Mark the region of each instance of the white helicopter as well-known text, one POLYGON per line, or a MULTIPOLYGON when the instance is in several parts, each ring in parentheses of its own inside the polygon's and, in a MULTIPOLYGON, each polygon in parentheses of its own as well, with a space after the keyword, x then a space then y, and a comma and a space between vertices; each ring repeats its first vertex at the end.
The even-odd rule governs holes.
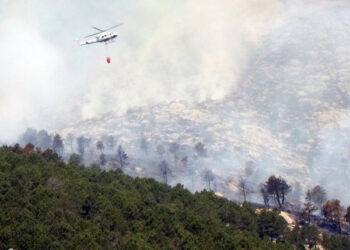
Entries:
MULTIPOLYGON (((114 32, 106 32, 117 27, 123 25, 123 23, 121 23, 116 25, 115 25, 107 29, 103 30, 96 27, 92 27, 95 29, 99 31, 99 32, 83 37, 86 38, 94 36, 95 36, 95 39, 80 41, 80 45, 87 45, 97 43, 105 43, 107 47, 107 44, 114 42, 118 35, 114 32)), ((110 57, 107 57, 107 63, 110 63, 111 61, 110 57)))

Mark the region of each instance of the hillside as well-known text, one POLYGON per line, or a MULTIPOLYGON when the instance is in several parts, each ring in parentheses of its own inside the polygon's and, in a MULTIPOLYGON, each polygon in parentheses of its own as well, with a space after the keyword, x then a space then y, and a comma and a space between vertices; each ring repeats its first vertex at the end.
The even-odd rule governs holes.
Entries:
MULTIPOLYGON (((310 186, 320 184, 324 186, 331 196, 349 203, 350 197, 347 191, 349 170, 347 167, 350 161, 349 148, 350 110, 349 91, 350 72, 348 66, 350 61, 349 36, 346 12, 350 10, 348 3, 329 3, 329 9, 307 9, 286 19, 261 41, 260 45, 251 53, 249 62, 234 91, 222 100, 208 100, 201 103, 190 103, 183 101, 176 101, 132 109, 122 115, 111 112, 96 118, 75 123, 60 131, 64 136, 71 132, 76 137, 84 135, 98 141, 102 136, 114 136, 118 144, 123 145, 130 157, 129 174, 160 178, 154 166, 162 160, 156 152, 157 145, 162 145, 167 149, 170 143, 176 142, 180 146, 178 158, 188 157, 187 170, 179 169, 171 154, 162 157, 170 163, 174 175, 169 182, 173 184, 180 182, 193 191, 205 189, 206 185, 202 180, 203 173, 208 169, 212 170, 216 178, 217 190, 226 196, 237 199, 237 183, 242 176, 249 178, 251 183, 263 182, 270 174, 285 176, 289 182, 300 187, 304 192, 310 186), (207 150, 207 157, 199 161, 193 148, 198 141, 204 143, 207 150), (140 150, 140 139, 146 140, 149 147, 146 155, 140 150), (253 162, 251 176, 244 176, 246 166, 249 162, 253 162), (196 182, 192 183, 190 175, 194 178, 196 182), (136 167, 142 171, 135 171, 136 167)), ((294 200, 300 200, 298 192, 294 192, 294 200)))
MULTIPOLYGON (((1 188, 0 201, 1 205, 0 218, 0 249, 7 249, 11 247, 15 249, 110 249, 114 248, 129 249, 231 249, 235 248, 252 249, 280 249, 289 247, 281 245, 275 245, 258 237, 258 218, 250 206, 240 207, 234 203, 217 197, 211 192, 192 194, 179 185, 174 188, 158 183, 151 179, 132 179, 119 171, 103 172, 97 168, 86 169, 73 163, 65 164, 50 150, 40 154, 16 148, 0 148, 0 184, 1 188)), ((275 216, 277 222, 282 224, 276 230, 283 232, 286 223, 275 216)))
MULTIPOLYGON (((275 212, 261 212, 257 215, 254 208, 247 204, 240 206, 235 203, 219 197, 212 192, 205 191, 193 194, 179 185, 172 188, 151 179, 131 178, 123 174, 120 170, 107 172, 102 171, 98 168, 87 169, 73 162, 63 163, 56 154, 49 150, 42 152, 34 152, 28 148, 23 149, 16 147, 1 147, 0 152, 0 205, 0 249, 7 249, 11 247, 15 249, 184 249, 291 249, 292 244, 304 244, 313 235, 298 237, 304 229, 289 231, 286 221, 275 212)), ((329 240, 326 236, 327 244, 341 241, 329 240)))

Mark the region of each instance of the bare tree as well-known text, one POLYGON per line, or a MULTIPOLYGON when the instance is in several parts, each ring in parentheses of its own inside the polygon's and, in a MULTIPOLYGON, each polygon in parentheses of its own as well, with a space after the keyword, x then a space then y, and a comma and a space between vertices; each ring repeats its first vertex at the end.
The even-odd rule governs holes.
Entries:
POLYGON ((308 201, 314 203, 321 211, 322 206, 326 200, 326 192, 324 188, 318 185, 312 189, 307 191, 307 195, 306 198, 308 201))
POLYGON ((118 161, 121 167, 121 169, 125 169, 123 168, 128 165, 128 156, 123 149, 121 145, 119 145, 117 155, 118 161))
POLYGON ((207 149, 206 151, 205 146, 202 142, 199 142, 195 144, 195 147, 194 147, 198 155, 202 157, 205 157, 207 153, 207 149))
POLYGON ((309 224, 310 224, 311 220, 311 216, 313 212, 317 210, 317 208, 312 202, 308 201, 309 202, 304 203, 304 207, 301 213, 302 218, 309 224))
POLYGON ((261 185, 260 192, 262 196, 264 202, 265 208, 269 209, 270 203, 269 205, 270 197, 269 199, 269 194, 265 185, 261 185))
POLYGON ((63 141, 60 135, 58 134, 57 133, 54 137, 53 143, 52 146, 53 151, 59 155, 62 155, 63 154, 64 144, 63 146, 63 141))
POLYGON ((68 145, 70 146, 70 150, 72 154, 73 152, 73 142, 74 138, 72 134, 70 132, 66 137, 65 142, 66 140, 67 145, 68 145))
POLYGON ((186 168, 188 164, 188 158, 189 157, 185 156, 181 159, 181 162, 184 168, 186 168))
POLYGON ((27 130, 20 136, 19 140, 22 146, 23 145, 27 145, 29 143, 36 145, 37 143, 37 132, 36 130, 31 128, 27 128, 27 130))
POLYGON ((179 161, 178 160, 178 156, 177 153, 178 155, 179 145, 175 142, 171 142, 173 143, 170 143, 169 147, 169 151, 172 155, 173 154, 175 162, 179 161))
POLYGON ((289 192, 291 191, 291 186, 287 184, 287 183, 283 178, 279 177, 280 184, 281 198, 281 202, 283 207, 285 204, 286 197, 289 192))
POLYGON ((48 133, 46 130, 40 130, 37 135, 36 144, 36 146, 40 147, 43 150, 47 150, 45 149, 51 148, 52 144, 52 138, 48 133))
POLYGON ((207 184, 208 190, 211 190, 211 181, 212 183, 215 179, 215 176, 211 170, 207 170, 206 172, 205 170, 204 176, 204 180, 205 180, 207 184))
POLYGON ((102 141, 100 140, 96 142, 96 147, 99 151, 100 149, 100 153, 103 154, 104 145, 102 141))
POLYGON ((83 136, 79 136, 76 140, 77 140, 78 150, 79 154, 83 157, 85 152, 85 150, 87 146, 89 143, 89 139, 83 136))
POLYGON ((102 166, 104 166, 107 162, 105 154, 101 153, 100 157, 99 158, 99 164, 102 166))
POLYGON ((253 191, 251 187, 249 185, 247 180, 243 178, 241 178, 239 182, 239 185, 238 185, 243 196, 243 199, 245 203, 247 199, 247 197, 248 195, 252 193, 253 193, 253 191))
POLYGON ((163 160, 159 165, 160 171, 163 178, 164 179, 164 183, 167 184, 168 184, 168 177, 171 173, 171 169, 170 169, 168 164, 167 162, 163 160))

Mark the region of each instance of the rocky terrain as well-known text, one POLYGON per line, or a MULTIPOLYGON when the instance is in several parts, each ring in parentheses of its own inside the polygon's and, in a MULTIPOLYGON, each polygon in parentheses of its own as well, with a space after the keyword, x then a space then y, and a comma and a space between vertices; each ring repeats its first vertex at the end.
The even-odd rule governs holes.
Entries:
POLYGON ((237 185, 240 178, 246 178, 255 189, 271 174, 282 175, 293 185, 293 199, 299 200, 308 186, 322 184, 332 198, 340 198, 343 202, 350 203, 350 196, 347 191, 349 187, 350 137, 350 104, 349 100, 350 88, 350 38, 348 13, 350 9, 346 4, 329 9, 327 15, 322 11, 290 18, 279 26, 261 42, 260 46, 255 49, 235 91, 222 100, 210 100, 196 104, 191 104, 181 101, 174 101, 150 107, 142 107, 132 110, 121 116, 111 113, 93 119, 82 121, 60 131, 64 135, 71 133, 77 136, 82 135, 97 139, 107 135, 113 135, 129 155, 130 163, 127 170, 130 174, 144 176, 154 176, 160 179, 158 164, 163 159, 167 160, 172 170, 172 175, 168 182, 172 184, 180 182, 192 190, 206 189, 205 172, 211 170, 214 175, 215 190, 229 197, 237 198, 237 185), (199 141, 205 145, 206 153, 200 156, 194 147, 199 141), (179 147, 175 154, 168 151, 169 145, 175 141, 179 147), (140 149, 140 140, 147 141, 147 150, 140 149), (163 154, 156 151, 160 144, 166 149, 163 154))

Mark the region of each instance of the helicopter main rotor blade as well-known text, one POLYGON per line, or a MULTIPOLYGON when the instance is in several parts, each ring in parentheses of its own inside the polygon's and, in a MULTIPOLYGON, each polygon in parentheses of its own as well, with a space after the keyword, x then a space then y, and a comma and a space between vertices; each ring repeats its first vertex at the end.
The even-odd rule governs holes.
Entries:
POLYGON ((85 38, 87 38, 101 33, 102 32, 104 32, 102 31, 100 32, 98 32, 84 37, 85 38))
POLYGON ((102 30, 96 27, 92 27, 95 29, 101 32, 104 32, 104 30, 102 30))
POLYGON ((103 31, 106 31, 117 27, 123 25, 123 23, 122 23, 115 25, 103 31))
POLYGON ((115 25, 107 29, 103 30, 96 27, 92 27, 95 29, 99 31, 99 32, 86 36, 83 38, 87 38, 101 33, 115 28, 124 24, 122 23, 115 25))

